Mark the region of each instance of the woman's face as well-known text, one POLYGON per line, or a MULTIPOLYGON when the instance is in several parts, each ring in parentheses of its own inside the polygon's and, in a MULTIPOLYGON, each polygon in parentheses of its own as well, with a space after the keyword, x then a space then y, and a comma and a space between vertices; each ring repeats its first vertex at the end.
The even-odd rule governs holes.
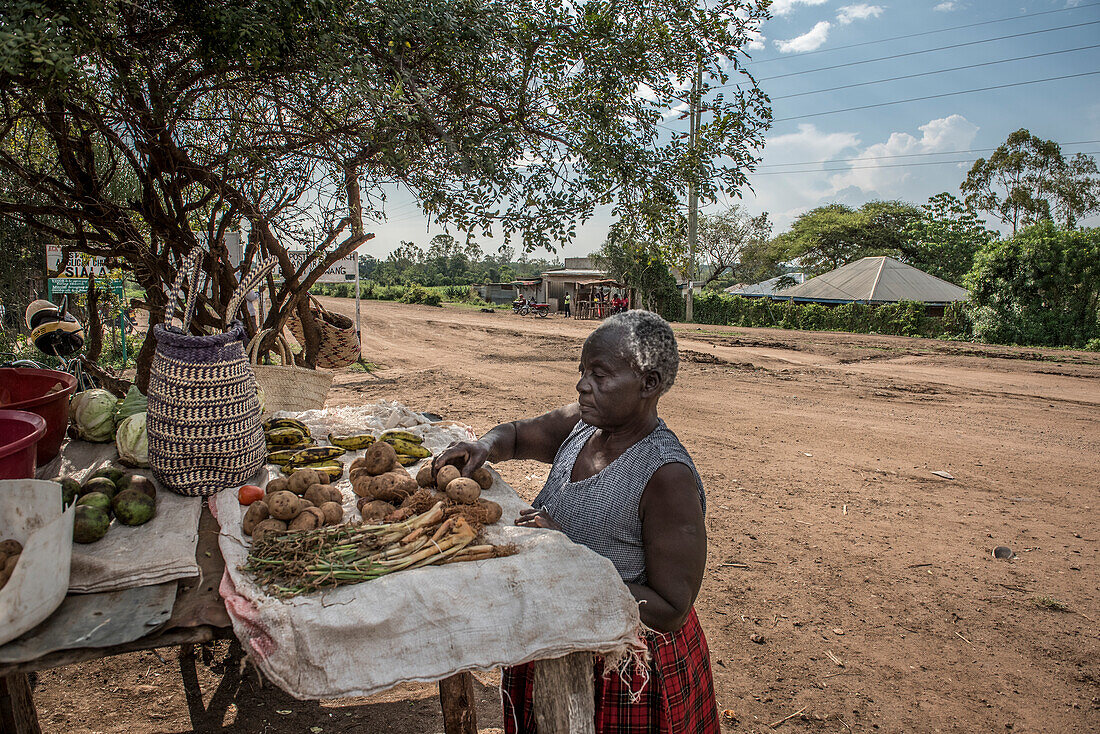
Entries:
POLYGON ((621 328, 596 331, 587 339, 582 349, 580 367, 580 378, 576 386, 581 417, 587 424, 609 429, 623 425, 638 417, 643 410, 643 400, 645 389, 645 381, 635 368, 633 362, 623 345, 623 334, 621 328))

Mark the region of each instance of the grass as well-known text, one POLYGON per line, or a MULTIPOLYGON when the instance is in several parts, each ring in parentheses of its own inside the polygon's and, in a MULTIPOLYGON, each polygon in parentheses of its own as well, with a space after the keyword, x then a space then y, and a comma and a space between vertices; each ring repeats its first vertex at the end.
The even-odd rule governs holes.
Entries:
POLYGON ((1036 606, 1050 611, 1065 612, 1071 611, 1069 606, 1065 603, 1052 597, 1046 596, 1040 596, 1033 599, 1036 606))
POLYGON ((369 362, 362 360, 360 360, 350 365, 347 369, 349 372, 368 373, 372 373, 381 367, 379 365, 373 362, 369 362))

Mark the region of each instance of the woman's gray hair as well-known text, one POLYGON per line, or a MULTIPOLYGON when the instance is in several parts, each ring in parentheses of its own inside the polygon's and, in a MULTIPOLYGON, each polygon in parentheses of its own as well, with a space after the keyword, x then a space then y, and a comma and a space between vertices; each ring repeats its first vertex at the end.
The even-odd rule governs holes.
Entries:
POLYGON ((657 372, 661 379, 661 389, 659 396, 667 393, 674 383, 678 369, 679 359, 677 340, 669 323, 659 315, 649 311, 635 309, 613 315, 604 320, 594 333, 605 330, 618 328, 624 331, 623 344, 629 356, 633 359, 636 369, 642 374, 651 370, 657 372))

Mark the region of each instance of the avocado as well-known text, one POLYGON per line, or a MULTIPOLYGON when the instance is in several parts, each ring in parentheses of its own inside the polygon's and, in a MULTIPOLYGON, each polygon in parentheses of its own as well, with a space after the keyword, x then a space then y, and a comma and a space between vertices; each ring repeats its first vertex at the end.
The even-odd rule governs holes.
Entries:
POLYGON ((144 524, 155 516, 155 501, 147 495, 137 489, 132 488, 120 492, 114 499, 112 505, 116 516, 120 523, 133 526, 144 524))
POLYGON ((90 505, 78 505, 75 512, 73 537, 75 542, 84 544, 93 543, 101 539, 107 534, 110 524, 110 519, 106 512, 98 507, 90 505))

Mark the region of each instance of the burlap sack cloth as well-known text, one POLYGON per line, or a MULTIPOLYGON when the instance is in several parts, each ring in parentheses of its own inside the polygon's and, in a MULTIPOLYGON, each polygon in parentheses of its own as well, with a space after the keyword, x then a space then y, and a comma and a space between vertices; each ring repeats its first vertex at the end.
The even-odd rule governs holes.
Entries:
MULTIPOLYGON (((248 538, 241 534, 242 509, 232 491, 211 498, 211 508, 222 527, 219 545, 227 563, 221 590, 238 639, 262 671, 283 689, 300 700, 370 695, 406 681, 435 681, 462 671, 495 668, 584 650, 619 656, 635 648, 639 623, 637 605, 610 562, 557 532, 515 527, 509 523, 528 505, 498 476, 484 495, 504 507, 503 522, 486 529, 490 543, 515 543, 520 549, 515 556, 399 572, 375 580, 284 601, 267 596, 240 568, 246 562, 248 538)), ((435 453, 469 431, 458 424, 426 425, 401 416, 402 406, 386 405, 300 413, 318 436, 356 426, 374 430, 401 425, 425 436, 425 445, 435 453)), ((347 518, 359 518, 346 479, 340 484, 347 518)), ((349 462, 357 455, 354 451, 344 458, 349 462)))

